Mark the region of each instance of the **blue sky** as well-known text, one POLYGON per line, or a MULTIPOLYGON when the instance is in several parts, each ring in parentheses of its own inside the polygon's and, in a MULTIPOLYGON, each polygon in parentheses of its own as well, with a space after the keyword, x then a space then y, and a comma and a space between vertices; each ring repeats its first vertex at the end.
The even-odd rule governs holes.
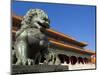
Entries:
POLYGON ((12 12, 17 15, 22 16, 24 16, 29 9, 34 8, 32 9, 36 8, 43 9, 48 15, 50 19, 51 23, 51 28, 52 28, 59 32, 63 33, 72 37, 79 41, 86 42, 88 43, 88 46, 85 48, 95 51, 95 43, 96 39, 95 34, 96 36, 95 28, 96 20, 95 22, 96 7, 94 6, 84 5, 80 5, 64 4, 55 4, 45 3, 29 2, 24 2, 16 1, 18 2, 14 2, 12 5, 12 12))

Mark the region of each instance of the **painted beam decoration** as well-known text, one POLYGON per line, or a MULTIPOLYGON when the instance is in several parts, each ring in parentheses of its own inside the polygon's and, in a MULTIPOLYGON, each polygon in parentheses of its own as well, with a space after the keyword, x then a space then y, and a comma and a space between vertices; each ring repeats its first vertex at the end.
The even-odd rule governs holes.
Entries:
MULTIPOLYGON (((61 22, 65 22, 65 25, 67 21, 64 20, 68 18, 69 17, 64 17, 68 14, 72 15, 71 13, 73 13, 73 6, 75 7, 74 9, 84 8, 93 9, 93 12, 95 12, 94 10, 95 6, 85 6, 77 5, 57 4, 36 2, 12 1, 12 43, 12 51, 11 49, 12 59, 12 74, 17 74, 34 73, 51 72, 55 72, 73 70, 92 69, 96 69, 96 54, 94 50, 89 50, 85 47, 90 45, 88 43, 82 42, 81 42, 72 37, 68 34, 62 33, 64 32, 59 31, 59 26, 56 25, 60 24, 61 22), (56 11, 60 11, 60 10, 66 15, 60 14, 60 12, 56 13, 54 12, 56 11), (62 17, 63 17, 63 20, 56 18, 60 16, 63 15, 62 17), (57 5, 58 7, 56 7, 52 8, 52 6, 54 6, 57 5), (24 5, 26 5, 26 7, 21 7, 24 5), (68 13, 65 13, 67 11, 64 9, 67 9, 68 13), (53 22, 55 23, 53 27, 53 22), (60 9, 59 9, 57 8, 59 7, 60 9), (59 21, 59 22, 57 21, 58 19, 59 21), (56 28, 52 28, 55 27, 56 26, 56 28), (19 11, 21 12, 18 12, 19 11)), ((61 27, 67 27, 65 28, 67 29, 63 28, 65 32, 70 31, 71 33, 70 28, 68 31, 68 26, 63 26, 64 23, 62 23, 61 27)), ((68 20, 70 21, 70 19, 74 22, 73 18, 71 17, 70 16, 68 20)), ((79 17, 81 16, 81 14, 79 15, 75 14, 79 17)), ((84 22, 85 22, 83 18, 81 17, 83 21, 84 22)), ((77 37, 82 37, 77 35, 77 37)), ((92 15, 95 16, 95 14, 92 15)), ((72 16, 76 17, 75 16, 75 15, 72 16)), ((76 13, 79 11, 75 12, 76 13)), ((87 12, 88 13, 91 11, 87 12)), ((91 22, 93 22, 92 20, 91 22)), ((72 22, 71 23, 72 25, 72 22)), ((80 28, 81 30, 81 27, 80 28)), ((77 29, 78 31, 78 28, 77 29)))

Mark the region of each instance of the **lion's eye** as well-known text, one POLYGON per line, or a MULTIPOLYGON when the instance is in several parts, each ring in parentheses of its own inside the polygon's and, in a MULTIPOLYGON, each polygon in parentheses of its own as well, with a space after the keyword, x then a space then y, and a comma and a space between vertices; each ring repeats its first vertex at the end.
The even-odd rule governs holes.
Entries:
POLYGON ((48 21, 48 19, 47 18, 43 18, 43 20, 48 21))
POLYGON ((49 24, 50 22, 50 20, 46 18, 43 18, 43 20, 48 21, 49 24))

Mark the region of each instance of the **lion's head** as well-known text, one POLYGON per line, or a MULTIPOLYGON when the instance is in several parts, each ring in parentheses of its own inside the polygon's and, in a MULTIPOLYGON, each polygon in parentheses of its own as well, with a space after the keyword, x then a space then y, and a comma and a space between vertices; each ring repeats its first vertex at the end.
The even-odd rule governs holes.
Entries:
POLYGON ((43 28, 41 27, 45 28, 49 28, 50 27, 49 24, 50 26, 50 21, 47 14, 42 10, 40 9, 30 9, 26 14, 23 19, 21 23, 22 27, 21 25, 22 28, 31 27, 29 26, 34 27, 38 27, 36 26, 43 28))

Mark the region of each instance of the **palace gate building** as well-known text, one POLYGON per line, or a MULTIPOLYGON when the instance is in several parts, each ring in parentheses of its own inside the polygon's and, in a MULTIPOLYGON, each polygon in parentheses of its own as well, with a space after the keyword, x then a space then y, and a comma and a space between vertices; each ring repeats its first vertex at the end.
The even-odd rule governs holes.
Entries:
MULTIPOLYGON (((49 47, 50 51, 51 51, 57 55, 59 59, 60 62, 62 63, 66 62, 66 64, 72 63, 70 64, 75 65, 77 63, 87 64, 88 63, 95 62, 95 60, 93 61, 91 61, 91 56, 96 54, 94 53, 96 52, 94 52, 90 50, 85 49, 84 47, 88 45, 88 44, 81 42, 80 42, 69 36, 62 33, 56 31, 52 29, 47 29, 46 32, 46 36, 47 34, 50 44, 49 42, 49 47)), ((21 16, 12 15, 12 23, 13 21, 12 25, 13 23, 12 28, 12 40, 13 40, 12 44, 14 43, 15 39, 15 35, 16 31, 20 28, 20 25, 22 18, 21 16)))

